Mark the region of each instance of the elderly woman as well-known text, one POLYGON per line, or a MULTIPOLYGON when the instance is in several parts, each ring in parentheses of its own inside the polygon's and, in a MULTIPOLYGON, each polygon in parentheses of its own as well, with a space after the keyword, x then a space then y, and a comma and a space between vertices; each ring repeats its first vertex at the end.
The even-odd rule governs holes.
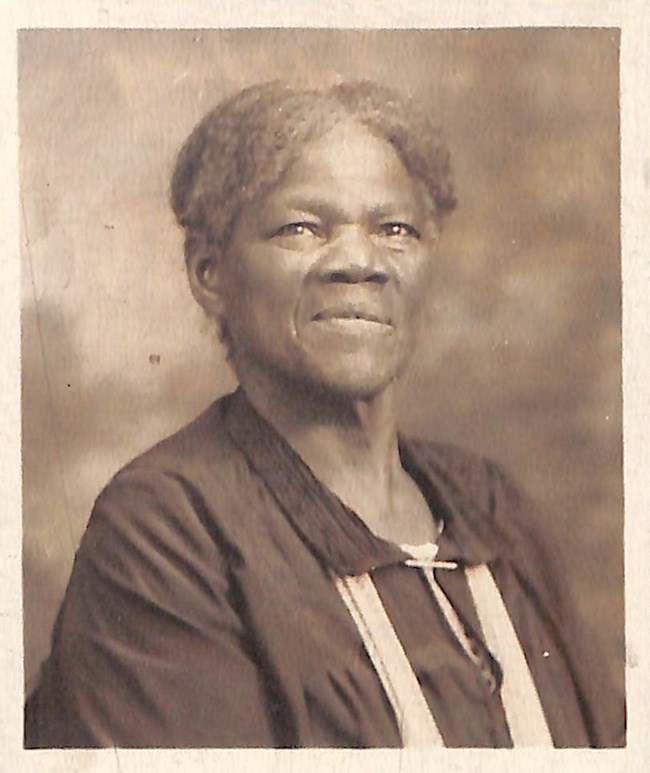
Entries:
POLYGON ((457 449, 402 437, 397 431, 395 390, 414 349, 421 310, 434 277, 436 243, 443 219, 455 205, 447 153, 430 118, 396 95, 370 83, 355 83, 320 92, 270 84, 250 88, 219 106, 197 126, 179 155, 172 185, 172 205, 185 234, 185 251, 191 292, 217 323, 241 388, 211 405, 199 418, 121 470, 99 496, 78 553, 40 687, 27 704, 25 737, 28 746, 313 747, 443 746, 474 747, 615 745, 621 739, 622 716, 571 610, 565 609, 555 570, 528 530, 534 518, 531 506, 494 465, 457 449))

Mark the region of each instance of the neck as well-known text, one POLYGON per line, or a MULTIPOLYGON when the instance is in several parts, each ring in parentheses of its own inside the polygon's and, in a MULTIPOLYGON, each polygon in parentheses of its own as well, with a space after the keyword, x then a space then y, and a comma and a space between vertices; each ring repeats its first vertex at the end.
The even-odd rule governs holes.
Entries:
POLYGON ((395 397, 395 389, 393 383, 380 393, 371 397, 360 399, 332 394, 309 385, 284 384, 279 381, 257 377, 240 378, 242 386, 253 406, 290 444, 317 477, 347 504, 355 509, 355 491, 371 488, 385 502, 390 501, 390 492, 396 477, 403 473, 399 457, 395 397))
POLYGON ((320 481, 363 520, 376 535, 400 544, 415 544, 434 541, 437 537, 437 530, 428 505, 414 482, 402 467, 399 455, 394 383, 377 395, 363 399, 341 396, 313 386, 288 383, 250 372, 245 377, 239 372, 240 383, 254 407, 290 444, 320 481))

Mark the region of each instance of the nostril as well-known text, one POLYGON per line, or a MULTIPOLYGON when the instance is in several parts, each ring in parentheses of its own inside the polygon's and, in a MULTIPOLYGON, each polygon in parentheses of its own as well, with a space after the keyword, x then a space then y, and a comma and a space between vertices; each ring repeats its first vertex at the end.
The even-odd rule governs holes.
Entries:
POLYGON ((387 273, 382 271, 377 271, 367 272, 343 270, 334 270, 327 273, 327 278, 330 282, 346 284, 355 283, 367 283, 383 285, 387 283, 388 279, 387 273))
POLYGON ((387 273, 379 271, 375 271, 367 277, 366 281, 373 283, 385 285, 388 280, 387 273))

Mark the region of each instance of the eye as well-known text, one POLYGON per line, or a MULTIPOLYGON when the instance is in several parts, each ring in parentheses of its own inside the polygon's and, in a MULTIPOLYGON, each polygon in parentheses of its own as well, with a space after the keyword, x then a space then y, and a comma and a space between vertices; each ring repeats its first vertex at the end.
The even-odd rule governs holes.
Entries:
POLYGON ((275 232, 274 237, 289 237, 294 236, 301 237, 303 236, 322 237, 322 229, 318 223, 305 221, 286 223, 275 232))
POLYGON ((407 238, 420 239, 420 232, 411 224, 399 221, 391 221, 382 224, 379 226, 378 231, 379 235, 391 238, 407 238))

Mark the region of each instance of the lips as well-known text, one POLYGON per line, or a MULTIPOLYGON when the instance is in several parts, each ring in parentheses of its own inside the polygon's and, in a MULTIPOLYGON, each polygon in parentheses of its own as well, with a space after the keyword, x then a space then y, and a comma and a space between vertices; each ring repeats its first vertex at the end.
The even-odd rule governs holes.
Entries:
POLYGON ((388 326, 392 326, 392 321, 387 314, 378 309, 363 305, 353 304, 348 303, 330 306, 320 310, 313 315, 312 321, 318 322, 339 321, 350 321, 359 320, 388 326))

